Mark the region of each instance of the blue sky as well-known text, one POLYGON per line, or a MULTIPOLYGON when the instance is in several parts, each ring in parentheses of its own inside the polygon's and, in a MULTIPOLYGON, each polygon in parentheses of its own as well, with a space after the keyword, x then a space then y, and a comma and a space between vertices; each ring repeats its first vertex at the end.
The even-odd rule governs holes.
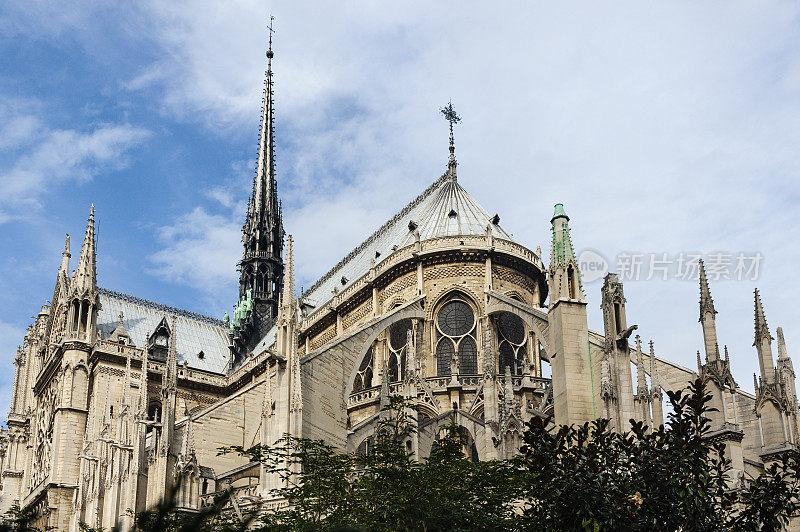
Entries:
MULTIPOLYGON (((33 316, 51 295, 65 231, 73 236, 73 262, 77 257, 90 202, 96 204, 99 233, 98 275, 102 286, 218 317, 235 302, 239 233, 254 168, 268 15, 274 13, 277 166, 287 232, 294 234, 299 284, 307 286, 446 169, 447 127, 437 110, 451 98, 463 119, 456 132, 460 182, 524 244, 549 254, 549 222, 554 202, 566 204, 577 249, 595 249, 613 264, 619 253, 762 253, 764 257, 758 281, 712 281, 721 342, 729 345, 737 382, 750 391, 757 364, 752 343, 752 288, 760 286, 770 328, 783 325, 791 355, 799 340, 797 294, 800 107, 800 6, 791 2, 632 2, 601 6, 596 3, 520 2, 489 6, 484 2, 206 2, 58 2, 8 0, 0 8, 0 338, 0 407, 5 410, 10 392, 13 354, 33 316)), ((628 318, 662 355, 691 367, 701 342, 695 281, 627 281, 628 318)), ((586 285, 591 327, 601 331, 599 281, 586 285)))

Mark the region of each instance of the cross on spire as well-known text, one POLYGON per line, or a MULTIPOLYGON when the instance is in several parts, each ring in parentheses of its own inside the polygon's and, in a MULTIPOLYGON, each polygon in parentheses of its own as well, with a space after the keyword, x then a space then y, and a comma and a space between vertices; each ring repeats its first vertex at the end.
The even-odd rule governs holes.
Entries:
POLYGON ((270 15, 270 22, 268 26, 267 25, 267 29, 269 33, 269 43, 267 55, 268 58, 271 59, 273 55, 272 48, 272 36, 275 30, 274 30, 273 26, 274 16, 270 15))
POLYGON ((447 106, 440 109, 440 111, 445 118, 449 122, 450 136, 450 147, 449 145, 450 156, 448 166, 448 171, 454 181, 456 178, 456 165, 457 165, 454 153, 455 152, 454 143, 454 131, 453 126, 461 121, 461 117, 456 112, 450 100, 447 106))

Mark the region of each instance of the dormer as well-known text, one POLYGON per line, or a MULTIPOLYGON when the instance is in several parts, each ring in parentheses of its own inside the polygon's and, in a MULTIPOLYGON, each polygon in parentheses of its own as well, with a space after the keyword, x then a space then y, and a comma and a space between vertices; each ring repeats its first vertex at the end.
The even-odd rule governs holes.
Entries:
POLYGON ((148 337, 147 344, 147 348, 151 359, 165 363, 169 346, 169 340, 171 336, 171 331, 165 315, 156 327, 152 334, 148 337))

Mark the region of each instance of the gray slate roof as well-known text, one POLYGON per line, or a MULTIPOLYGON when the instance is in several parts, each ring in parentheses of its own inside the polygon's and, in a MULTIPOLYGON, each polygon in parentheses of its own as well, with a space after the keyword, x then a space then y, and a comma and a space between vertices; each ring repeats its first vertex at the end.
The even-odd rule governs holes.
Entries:
POLYGON ((98 315, 98 327, 101 339, 107 339, 118 325, 120 311, 123 313, 123 324, 135 346, 141 348, 145 346, 147 340, 163 317, 167 316, 167 322, 172 328, 172 316, 176 316, 177 358, 179 365, 186 361, 191 368, 224 374, 229 359, 228 338, 227 330, 219 320, 100 288, 100 300, 102 307, 98 315), (199 359, 200 350, 204 353, 204 357, 199 359))
MULTIPOLYGON (((378 264, 392 253, 394 245, 398 249, 414 242, 414 235, 408 224, 413 221, 417 226, 422 241, 444 236, 469 235, 484 235, 487 227, 491 222, 491 215, 453 179, 446 173, 428 188, 342 260, 301 296, 306 301, 318 308, 332 299, 334 287, 340 292, 369 271, 372 258, 378 264), (347 281, 342 284, 343 276, 347 281), (376 251, 381 254, 376 258, 376 251)), ((493 234, 497 237, 513 241, 513 236, 498 224, 493 226, 493 234)))

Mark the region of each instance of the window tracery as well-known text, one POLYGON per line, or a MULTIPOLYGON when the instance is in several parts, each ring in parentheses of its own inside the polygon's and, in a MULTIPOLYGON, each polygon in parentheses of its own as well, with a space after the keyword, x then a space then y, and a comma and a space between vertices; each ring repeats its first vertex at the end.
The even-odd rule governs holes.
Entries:
POLYGON ((353 389, 353 393, 356 393, 372 387, 373 372, 374 354, 373 345, 368 350, 362 361, 354 381, 353 389))
POLYGON ((388 343, 388 358, 389 378, 390 382, 396 382, 405 378, 406 366, 406 353, 408 345, 408 331, 412 329, 412 321, 409 319, 404 319, 394 324, 389 328, 388 343))
POLYGON ((437 375, 442 376, 450 375, 453 370, 452 365, 455 359, 458 363, 458 373, 463 374, 477 374, 477 345, 475 340, 476 328, 475 315, 471 306, 461 299, 453 298, 445 303, 440 309, 436 319, 436 353, 437 375))
POLYGON ((508 312, 502 312, 495 319, 498 340, 499 362, 499 371, 501 374, 505 373, 505 368, 510 366, 512 374, 517 375, 521 374, 527 353, 526 348, 526 343, 525 326, 522 320, 515 314, 508 312))

